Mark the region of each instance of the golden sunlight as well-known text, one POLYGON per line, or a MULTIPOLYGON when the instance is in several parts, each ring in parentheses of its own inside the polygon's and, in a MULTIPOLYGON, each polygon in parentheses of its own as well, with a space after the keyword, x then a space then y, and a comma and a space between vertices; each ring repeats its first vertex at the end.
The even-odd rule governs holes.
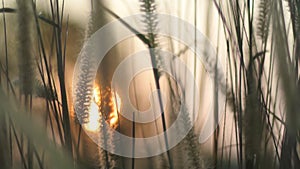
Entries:
MULTIPOLYGON (((95 132, 100 128, 101 124, 100 122, 102 117, 100 109, 101 101, 101 94, 99 86, 95 85, 93 92, 93 100, 90 106, 88 122, 84 126, 85 129, 92 132, 95 132)), ((108 106, 110 110, 106 119, 107 123, 109 123, 110 127, 115 128, 117 127, 119 118, 118 115, 121 105, 121 100, 118 94, 112 92, 109 98, 108 106)))
POLYGON ((100 91, 98 86, 96 86, 93 91, 93 100, 91 104, 89 114, 88 123, 84 125, 85 129, 89 131, 97 131, 98 128, 99 130, 100 125, 100 121, 99 121, 101 117, 100 115, 99 106, 101 103, 100 95, 100 91))
POLYGON ((109 115, 109 123, 112 128, 116 128, 119 117, 118 118, 118 113, 120 110, 121 104, 121 100, 118 94, 115 92, 113 96, 112 96, 110 100, 109 105, 111 107, 111 111, 109 115))

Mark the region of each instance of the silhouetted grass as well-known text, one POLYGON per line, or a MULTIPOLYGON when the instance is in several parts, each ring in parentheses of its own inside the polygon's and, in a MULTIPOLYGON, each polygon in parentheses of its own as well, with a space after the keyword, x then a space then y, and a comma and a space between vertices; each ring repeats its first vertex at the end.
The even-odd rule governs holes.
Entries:
MULTIPOLYGON (((218 12, 219 27, 212 28, 209 16, 206 27, 217 32, 217 58, 225 60, 226 74, 226 84, 219 83, 219 72, 217 63, 211 63, 216 74, 213 86, 214 101, 212 106, 217 120, 218 96, 217 87, 226 87, 226 102, 223 120, 212 137, 211 155, 201 150, 207 148, 199 144, 197 138, 197 128, 193 126, 191 130, 181 143, 167 152, 156 157, 144 159, 127 159, 110 153, 93 143, 81 127, 74 113, 68 78, 70 70, 69 65, 74 65, 74 58, 67 56, 72 44, 68 39, 75 35, 70 33, 72 24, 64 9, 65 1, 51 0, 46 1, 49 5, 47 11, 40 12, 34 0, 17 0, 15 6, 7 6, 6 1, 2 0, 2 5, 0 11, 2 22, 0 65, 0 168, 6 169, 11 168, 42 168, 137 168, 144 164, 145 168, 218 168, 222 169, 229 168, 250 169, 267 168, 296 169, 300 168, 299 152, 300 118, 299 96, 300 90, 299 75, 300 35, 299 37, 300 2, 296 0, 277 1, 273 0, 238 0, 212 1, 208 12, 218 12)), ((155 33, 142 34, 122 20, 113 7, 109 7, 103 1, 91 0, 91 8, 89 22, 86 26, 85 34, 80 43, 85 42, 97 30, 110 21, 110 17, 120 19, 125 28, 129 29, 148 49, 153 67, 164 66, 159 54, 152 48, 170 48, 173 53, 177 47, 174 40, 162 41, 155 33)), ((165 131, 169 126, 168 122, 176 118, 176 112, 180 104, 178 99, 181 95, 177 84, 173 84, 172 79, 164 74, 158 69, 152 69, 156 89, 161 89, 161 79, 166 77, 171 102, 171 113, 162 113, 161 122, 155 121, 156 132, 165 131)), ((157 14, 162 1, 142 0, 136 8, 145 16, 141 22, 147 30, 156 30, 157 14)), ((115 97, 112 89, 106 89, 110 84, 109 75, 99 69, 102 96, 103 104, 99 106, 102 117, 100 123, 106 123, 107 107, 110 97, 115 97)), ((114 148, 127 145, 114 145, 116 137, 109 129, 102 127, 99 134, 104 145, 114 148)), ((199 7, 202 2, 195 0, 193 11, 180 6, 179 10, 186 11, 181 17, 193 15, 193 24, 199 27, 199 7)), ((175 57, 186 58, 193 57, 193 74, 198 77, 203 73, 198 70, 196 62, 196 55, 187 55, 188 47, 179 50, 175 57)), ((133 138, 137 137, 140 125, 132 121, 130 129, 124 129, 119 120, 117 131, 130 130, 133 138)), ((186 108, 183 116, 178 133, 193 124, 186 108)), ((88 73, 81 76, 78 85, 84 86, 91 78, 88 73)), ((110 72, 109 64, 118 60, 111 55, 107 64, 103 68, 110 72)), ((82 119, 88 117, 88 108, 83 107, 82 119)), ((92 85, 77 92, 86 92, 94 87, 92 85)), ((164 146, 169 150, 168 139, 166 134, 164 146)), ((92 101, 89 97, 83 97, 81 101, 86 102, 92 101)), ((131 155, 135 154, 136 149, 134 141, 131 155)), ((89 69, 88 63, 83 69, 89 69)), ((165 111, 160 104, 161 112, 165 111)), ((181 0, 174 3, 182 4, 181 0)), ((161 105, 163 98, 159 98, 161 105)))

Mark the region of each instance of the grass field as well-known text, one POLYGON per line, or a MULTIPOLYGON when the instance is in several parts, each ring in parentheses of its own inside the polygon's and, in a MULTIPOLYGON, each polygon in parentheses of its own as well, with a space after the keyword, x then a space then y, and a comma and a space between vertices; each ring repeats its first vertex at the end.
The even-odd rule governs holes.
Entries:
MULTIPOLYGON (((299 75, 300 47, 300 0, 294 0, 122 0, 92 0, 88 1, 80 0, 1 0, 0 7, 0 169, 16 168, 65 169, 81 168, 122 169, 156 168, 169 169, 185 168, 194 169, 208 168, 219 169, 300 169, 300 79, 299 75), (99 40, 99 47, 104 46, 112 39, 116 38, 122 29, 131 31, 134 35, 121 41, 110 49, 97 69, 94 82, 90 73, 91 63, 83 58, 81 72, 75 71, 77 58, 82 55, 84 47, 95 32, 107 24, 118 19, 123 27, 110 30, 116 34, 99 40), (119 90, 126 84, 119 81, 114 88, 111 84, 114 73, 124 60, 141 50, 146 51, 145 57, 155 69, 146 70, 136 75, 130 83, 128 91, 119 90), (177 30, 183 38, 192 35, 191 39, 195 39, 192 44, 184 44, 181 40, 154 33, 159 27, 161 13, 180 18, 203 34, 208 43, 198 46, 195 32, 186 32, 179 24, 177 30), (106 146, 114 150, 129 149, 134 157, 140 150, 152 152, 150 145, 146 143, 141 147, 136 147, 136 141, 129 145, 122 143, 114 131, 135 139, 152 137, 164 133, 159 149, 168 149, 161 154, 149 157, 137 158, 126 157, 107 151, 106 146), (174 60, 179 59, 185 63, 195 80, 198 90, 192 89, 188 81, 179 82, 163 70, 169 66, 157 49, 171 53, 174 60), (164 113, 154 121, 147 123, 140 123, 127 119, 120 114, 130 102, 140 112, 155 107, 164 113), (164 134, 178 119, 180 124, 176 131, 181 132, 190 129, 186 136, 175 147, 168 147, 171 136, 164 134), (209 138, 200 143, 199 139, 206 118, 211 116, 215 118, 211 127, 217 126, 209 138), (134 14, 143 14, 137 22, 146 33, 138 31, 133 25, 127 24, 123 18, 134 14), (209 54, 211 46, 215 55, 208 57, 206 61, 198 61, 193 47, 209 54), (186 102, 192 109, 184 107, 182 117, 178 113, 184 103, 179 98, 186 98, 186 92, 193 90, 193 99, 186 102), (164 95, 157 95, 158 103, 150 93, 156 89, 162 89, 164 95), (220 104, 219 96, 224 94, 225 104, 220 104), (124 100, 123 94, 128 93, 129 102, 124 100), (199 94, 200 100, 194 99, 199 94)), ((140 65, 132 62, 123 73, 125 77, 140 65)), ((171 66, 172 73, 179 72, 186 78, 189 74, 171 66)), ((139 112, 131 112, 132 118, 139 118, 139 112)))

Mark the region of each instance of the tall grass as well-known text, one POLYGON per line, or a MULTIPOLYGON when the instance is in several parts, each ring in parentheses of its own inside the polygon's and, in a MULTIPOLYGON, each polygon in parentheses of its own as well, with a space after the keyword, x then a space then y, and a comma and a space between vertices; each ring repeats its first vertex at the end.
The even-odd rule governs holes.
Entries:
MULTIPOLYGON (((288 17, 285 12, 289 9, 283 9, 282 2, 263 0, 258 2, 254 1, 229 1, 222 3, 214 2, 221 16, 227 36, 229 56, 228 56, 231 84, 233 88, 231 93, 234 102, 233 109, 235 116, 236 139, 240 145, 237 146, 238 164, 239 168, 265 168, 269 166, 284 168, 297 168, 299 163, 299 158, 296 157, 292 158, 291 152, 296 148, 294 143, 286 144, 286 139, 291 140, 289 134, 282 135, 281 127, 288 131, 288 118, 289 110, 296 105, 294 97, 292 93, 297 93, 295 87, 286 85, 294 85, 298 76, 297 64, 291 64, 298 62, 295 56, 291 56, 289 50, 289 46, 294 46, 294 42, 289 41, 287 38, 291 36, 296 38, 297 34, 290 35, 289 31, 286 27, 286 23, 292 23, 296 21, 288 17), (277 107, 281 104, 286 106, 284 112, 277 107), (283 117, 276 117, 283 113, 287 115, 283 117), (280 147, 282 147, 280 156, 278 155, 280 147), (279 95, 286 96, 283 100, 279 95), (289 18, 291 21, 284 21, 289 18), (292 74, 297 74, 296 79, 294 75, 292 74), (278 84, 281 84, 279 89, 278 84)), ((299 130, 299 120, 292 121, 293 126, 294 136, 299 130)), ((297 119, 297 108, 293 108, 293 119, 297 119)), ((293 137, 295 143, 297 137, 293 137)))
MULTIPOLYGON (((178 130, 180 132, 187 128, 192 128, 186 137, 174 148, 156 157, 141 159, 119 157, 97 146, 85 133, 74 114, 68 76, 75 59, 67 55, 73 44, 69 39, 78 36, 72 30, 73 26, 65 10, 65 1, 53 0, 44 1, 48 4, 48 9, 39 9, 35 0, 18 0, 11 6, 2 0, 1 12, 0 84, 0 168, 23 168, 27 169, 38 168, 141 168, 223 168, 255 169, 263 168, 300 169, 299 151, 300 139, 299 88, 299 66, 300 38, 299 34, 300 4, 299 0, 241 0, 213 0, 207 12, 217 13, 220 27, 210 28, 218 33, 216 45, 217 49, 217 58, 224 61, 226 68, 226 84, 218 83, 221 77, 215 76, 215 87, 226 85, 226 102, 224 116, 212 139, 212 145, 207 142, 204 146, 198 143, 197 136, 200 120, 193 127, 187 108, 183 113, 178 130)), ((145 16, 141 22, 148 34, 142 34, 122 20, 117 11, 124 4, 114 7, 99 0, 91 0, 91 6, 89 22, 81 39, 77 41, 81 45, 96 31, 112 19, 120 19, 125 27, 136 34, 135 38, 144 44, 149 53, 153 67, 159 67, 152 70, 155 88, 160 89, 166 84, 169 91, 170 113, 165 113, 162 106, 162 98, 159 97, 162 116, 161 121, 155 121, 156 132, 165 131, 177 117, 175 113, 180 105, 178 98, 184 95, 170 77, 163 73, 160 68, 165 65, 156 49, 169 49, 173 52, 181 51, 173 56, 193 61, 194 74, 197 78, 203 74, 197 67, 195 55, 188 55, 189 48, 180 49, 177 41, 154 34, 158 20, 156 16, 162 9, 162 1, 142 0, 134 3, 136 9, 145 16), (167 83, 161 82, 167 78, 167 83)), ((102 119, 98 123, 105 123, 110 109, 108 104, 114 96, 114 89, 110 89, 111 73, 120 61, 113 52, 98 71, 96 82, 101 85, 101 103, 99 107, 102 119)), ((194 10, 185 9, 186 6, 181 6, 185 1, 163 2, 166 3, 175 3, 184 14, 177 12, 178 17, 194 16, 192 23, 199 28, 201 15, 199 11, 202 1, 194 1, 194 10)), ((118 149, 123 145, 110 130, 102 127, 99 134, 103 145, 118 149)), ((120 125, 125 122, 119 121, 117 131, 129 131, 134 138, 139 136, 139 131, 148 131, 142 125, 133 122, 128 125, 120 125)), ((89 65, 84 66, 88 73, 82 76, 78 84, 84 86, 90 79, 88 72, 89 65)), ((218 93, 214 92, 214 110, 217 117, 218 104, 218 93)), ((83 108, 83 122, 88 116, 88 109, 83 108)), ((168 137, 165 133, 164 146, 169 150, 168 137)), ((212 27, 210 15, 208 15, 206 27, 212 27)), ((217 63, 208 63, 213 66, 218 76, 217 63)), ((91 101, 91 98, 83 96, 82 102, 91 101)), ((133 142, 132 155, 136 152, 135 142, 133 142)), ((126 49, 115 48, 115 53, 126 49)), ((94 88, 93 84, 88 88, 77 92, 94 88)), ((140 99, 135 93, 136 100, 140 99)))

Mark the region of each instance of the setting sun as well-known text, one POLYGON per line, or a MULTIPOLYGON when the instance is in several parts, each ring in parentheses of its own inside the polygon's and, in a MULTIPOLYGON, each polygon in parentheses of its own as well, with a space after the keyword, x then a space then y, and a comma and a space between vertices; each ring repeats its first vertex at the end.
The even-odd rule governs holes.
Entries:
POLYGON ((88 123, 84 125, 87 130, 90 131, 95 131, 100 128, 100 123, 99 121, 101 117, 100 115, 99 106, 101 103, 100 95, 100 91, 98 86, 96 86, 93 91, 93 101, 91 103, 89 113, 88 123))
POLYGON ((109 120, 108 118, 110 126, 114 128, 117 126, 118 119, 119 117, 118 118, 118 113, 120 110, 121 104, 121 100, 118 94, 115 92, 113 96, 111 97, 109 105, 111 107, 111 111, 109 115, 109 120))
MULTIPOLYGON (((88 122, 84 126, 86 130, 94 132, 98 130, 100 126, 101 126, 100 121, 102 117, 101 113, 100 108, 102 102, 101 99, 101 94, 99 86, 95 85, 94 89, 93 90, 93 100, 90 106, 88 122)), ((112 92, 110 96, 109 97, 109 101, 107 105, 108 106, 110 111, 109 112, 106 120, 110 127, 115 128, 116 128, 118 121, 118 110, 119 112, 121 106, 121 102, 120 98, 118 94, 112 92)))

